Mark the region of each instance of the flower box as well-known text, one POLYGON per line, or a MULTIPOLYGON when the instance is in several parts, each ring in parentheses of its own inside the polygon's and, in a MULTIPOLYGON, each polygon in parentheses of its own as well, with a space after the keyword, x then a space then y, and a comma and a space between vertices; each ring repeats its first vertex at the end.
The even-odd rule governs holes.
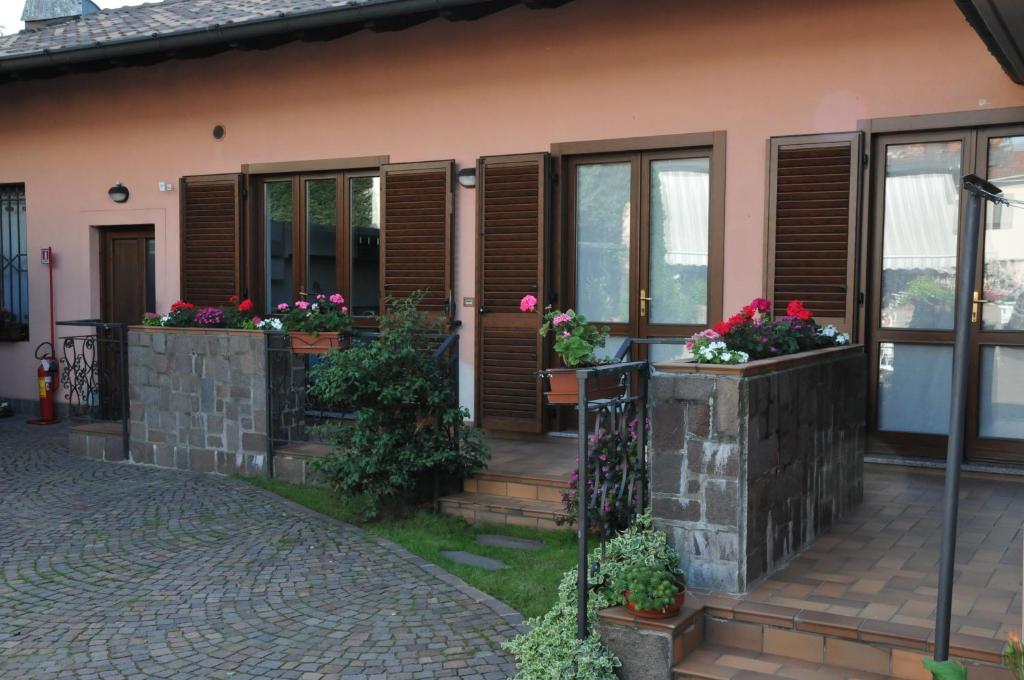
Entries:
MULTIPOLYGON (((543 372, 548 380, 549 390, 544 393, 549 404, 570 405, 579 403, 579 385, 577 375, 577 369, 550 369, 543 372)), ((613 398, 623 395, 624 387, 621 383, 621 374, 604 372, 593 375, 588 381, 587 394, 589 399, 613 398)))
POLYGON ((334 332, 309 333, 294 331, 288 333, 291 346, 291 351, 296 354, 306 354, 321 355, 335 349, 342 349, 347 343, 347 337, 344 333, 334 332))

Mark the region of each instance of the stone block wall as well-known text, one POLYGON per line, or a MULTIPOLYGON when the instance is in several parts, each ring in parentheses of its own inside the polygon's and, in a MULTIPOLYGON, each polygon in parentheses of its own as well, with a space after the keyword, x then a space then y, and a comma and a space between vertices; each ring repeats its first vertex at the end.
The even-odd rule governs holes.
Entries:
POLYGON ((737 366, 711 366, 679 363, 659 365, 651 383, 651 466, 652 506, 657 526, 666 531, 680 555, 680 563, 693 587, 740 593, 808 544, 863 499, 863 459, 866 443, 867 359, 861 346, 816 351, 737 366))
POLYGON ((264 333, 259 331, 149 328, 133 327, 129 332, 128 342, 131 461, 164 467, 225 474, 263 475, 267 473, 267 357, 264 333))

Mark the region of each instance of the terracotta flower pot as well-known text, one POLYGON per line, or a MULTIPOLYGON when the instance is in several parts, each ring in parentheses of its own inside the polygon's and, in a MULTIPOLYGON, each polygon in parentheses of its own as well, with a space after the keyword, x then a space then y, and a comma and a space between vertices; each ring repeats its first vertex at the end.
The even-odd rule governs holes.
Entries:
MULTIPOLYGON (((549 404, 578 404, 579 388, 575 369, 550 369, 546 371, 549 383, 549 388, 545 394, 549 404)), ((614 373, 599 373, 588 380, 588 397, 592 399, 617 397, 623 393, 624 389, 620 382, 621 375, 614 373)))
POLYGON ((637 617, 652 619, 660 619, 669 618, 678 614, 685 602, 685 597, 686 593, 685 588, 681 588, 674 602, 663 609, 657 610, 643 610, 636 607, 629 598, 629 591, 624 592, 628 610, 637 617))
POLYGON ((288 335, 291 343, 291 351, 296 354, 324 354, 333 349, 338 349, 342 347, 342 334, 338 332, 322 332, 315 334, 294 331, 290 331, 288 335))

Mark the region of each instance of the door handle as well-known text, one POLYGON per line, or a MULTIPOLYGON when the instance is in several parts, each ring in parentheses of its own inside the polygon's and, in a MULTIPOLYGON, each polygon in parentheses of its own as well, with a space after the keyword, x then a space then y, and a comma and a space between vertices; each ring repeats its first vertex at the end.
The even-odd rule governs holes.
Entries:
POLYGON ((648 312, 648 303, 652 301, 653 299, 647 296, 647 291, 642 289, 641 288, 640 295, 640 317, 646 317, 648 312))
POLYGON ((979 317, 980 305, 994 302, 994 301, 981 298, 979 291, 974 291, 972 302, 972 323, 976 323, 979 317))

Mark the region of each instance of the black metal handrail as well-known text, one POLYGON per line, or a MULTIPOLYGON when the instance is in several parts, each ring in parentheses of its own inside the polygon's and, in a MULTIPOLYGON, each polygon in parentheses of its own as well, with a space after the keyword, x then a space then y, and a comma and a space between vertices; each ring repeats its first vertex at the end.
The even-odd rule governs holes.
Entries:
MULTIPOLYGON (((596 444, 603 422, 607 422, 619 444, 627 447, 625 461, 629 462, 628 441, 629 426, 634 417, 639 421, 637 428, 637 464, 632 474, 639 474, 634 506, 636 514, 642 514, 647 502, 647 402, 650 364, 646 361, 627 361, 576 370, 578 390, 578 434, 579 440, 577 482, 577 528, 578 550, 577 612, 578 638, 585 639, 589 634, 588 609, 590 571, 588 545, 590 511, 602 502, 596 483, 592 497, 588 499, 588 478, 591 444, 596 444), (595 376, 618 373, 624 390, 622 395, 610 398, 589 398, 588 384, 595 376), (591 414, 597 414, 593 417, 595 437, 591 437, 589 426, 591 414), (637 385, 632 385, 634 374, 637 378, 637 385)), ((624 482, 617 493, 631 493, 632 487, 628 475, 624 474, 624 482)), ((601 537, 602 544, 607 537, 603 531, 601 537)))
POLYGON ((87 334, 61 336, 58 340, 59 350, 54 347, 54 353, 59 354, 60 370, 60 381, 72 417, 96 421, 121 421, 123 456, 129 458, 129 372, 127 358, 127 327, 125 323, 107 322, 96 319, 79 319, 55 322, 58 327, 92 328, 94 332, 87 334))

